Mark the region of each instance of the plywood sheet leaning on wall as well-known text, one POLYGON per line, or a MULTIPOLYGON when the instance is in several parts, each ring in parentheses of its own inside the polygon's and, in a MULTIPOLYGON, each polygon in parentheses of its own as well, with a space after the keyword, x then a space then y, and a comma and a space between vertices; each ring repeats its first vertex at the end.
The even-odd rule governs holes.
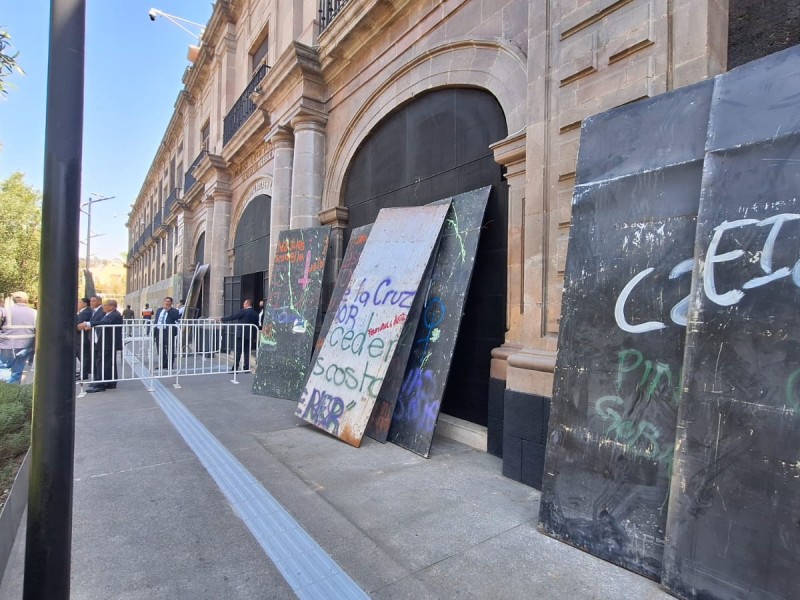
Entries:
POLYGON ((270 288, 264 312, 263 326, 259 339, 259 355, 253 383, 253 393, 295 401, 299 399, 309 368, 319 307, 323 276, 329 241, 330 227, 321 227, 284 231, 280 233, 270 281, 270 288))
POLYGON ((389 431, 388 440, 423 456, 428 457, 454 350, 471 277, 484 214, 491 187, 487 187, 454 196, 446 220, 427 291, 422 299, 422 315, 413 337, 413 346, 403 376, 389 431))
POLYGON ((315 364, 318 355, 331 328, 335 322, 340 324, 346 320, 346 314, 337 315, 337 312, 344 294, 349 287, 353 272, 359 260, 373 225, 369 224, 352 230, 349 242, 346 248, 328 306, 328 309, 315 344, 311 365, 315 364))
POLYGON ((337 322, 328 333, 303 391, 296 415, 354 446, 359 446, 384 377, 403 329, 403 325, 440 235, 448 206, 423 206, 425 207, 382 209, 379 214, 353 273, 350 286, 345 292, 337 310, 337 322))
POLYGON ((800 599, 800 321, 797 314, 800 303, 800 171, 800 46, 743 66, 717 77, 711 114, 697 232, 696 258, 684 368, 684 380, 669 508, 663 584, 674 593, 685 598, 722 599, 739 598, 800 599))
POLYGON ((685 327, 685 299, 688 295, 705 138, 712 86, 710 81, 592 117, 583 124, 567 260, 555 377, 540 512, 540 531, 654 580, 660 579, 685 327))

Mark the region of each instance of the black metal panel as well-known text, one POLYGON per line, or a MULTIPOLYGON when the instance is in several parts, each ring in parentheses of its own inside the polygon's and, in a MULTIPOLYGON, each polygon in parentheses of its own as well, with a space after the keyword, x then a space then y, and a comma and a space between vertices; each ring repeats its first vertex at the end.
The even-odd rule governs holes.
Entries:
POLYGON ((729 0, 728 7, 729 20, 728 35, 728 68, 730 69, 800 43, 800 2, 796 0, 729 0))
POLYGON ((272 279, 265 309, 262 332, 259 339, 259 354, 253 385, 253 392, 261 395, 298 401, 302 392, 311 358, 330 231, 330 226, 283 231, 280 235, 274 263, 272 279))
POLYGON ((800 325, 797 318, 800 301, 800 198, 800 46, 718 76, 714 90, 698 226, 690 327, 687 333, 682 402, 679 416, 676 459, 669 506, 668 539, 663 580, 669 589, 683 598, 723 599, 736 598, 800 599, 800 325))
POLYGON ((652 579, 660 579, 677 406, 677 397, 685 331, 680 315, 670 313, 688 294, 692 253, 701 180, 704 143, 712 89, 711 81, 590 118, 583 125, 566 268, 560 331, 539 526, 543 532, 652 579))
POLYGON ((271 197, 267 195, 259 195, 252 199, 243 212, 238 223, 234 240, 234 274, 239 275, 267 271, 269 258, 271 197))
POLYGON ((463 309, 470 285, 483 218, 490 190, 484 188, 453 197, 426 292, 420 295, 423 301, 421 318, 413 336, 413 342, 392 416, 388 440, 425 457, 429 454, 445 386, 448 381, 452 357, 459 334, 463 309))
POLYGON ((497 101, 485 91, 475 89, 449 88, 425 93, 389 116, 374 129, 350 163, 344 197, 349 221, 345 241, 349 239, 351 229, 374 222, 380 209, 385 207, 418 206, 486 186, 492 187, 484 219, 473 279, 451 368, 470 374, 468 379, 455 380, 446 387, 442 405, 443 412, 483 425, 487 424, 487 393, 489 377, 490 349, 503 345, 505 333, 507 246, 507 185, 489 147, 507 135, 504 115, 497 101), (479 357, 475 355, 475 347, 482 349, 479 357))

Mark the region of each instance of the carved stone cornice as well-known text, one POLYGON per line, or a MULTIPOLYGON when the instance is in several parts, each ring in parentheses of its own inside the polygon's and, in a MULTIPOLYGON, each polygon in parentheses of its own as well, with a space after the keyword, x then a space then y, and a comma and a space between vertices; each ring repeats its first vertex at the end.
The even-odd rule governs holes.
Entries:
POLYGON ((507 360, 510 367, 522 369, 552 373, 554 372, 556 361, 556 352, 547 351, 542 349, 525 348, 519 352, 509 355, 507 360))
POLYGON ((325 85, 320 66, 317 50, 295 40, 285 51, 271 68, 259 85, 261 92, 253 97, 256 106, 272 114, 280 107, 289 104, 299 104, 301 99, 305 99, 306 108, 325 114, 325 85), (292 96, 298 100, 292 101, 292 96))
POLYGON ((494 154, 494 160, 499 164, 508 168, 514 167, 520 164, 524 166, 526 158, 526 131, 523 129, 522 131, 512 135, 489 146, 494 154))
POLYGON ((255 112, 249 117, 223 148, 221 155, 228 164, 235 162, 238 158, 247 156, 262 142, 263 134, 270 126, 270 119, 269 115, 266 111, 256 108, 255 112))
POLYGON ((342 206, 336 206, 320 211, 319 215, 320 223, 323 225, 331 225, 332 228, 337 229, 345 229, 349 221, 349 208, 342 206))

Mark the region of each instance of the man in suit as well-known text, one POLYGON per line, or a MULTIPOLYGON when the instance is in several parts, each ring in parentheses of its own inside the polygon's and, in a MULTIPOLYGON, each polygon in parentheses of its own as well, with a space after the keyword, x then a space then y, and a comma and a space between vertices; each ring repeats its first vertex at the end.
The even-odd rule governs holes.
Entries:
POLYGON ((240 360, 243 353, 244 356, 244 371, 250 371, 250 356, 252 340, 254 339, 252 335, 253 328, 248 325, 255 325, 257 328, 259 324, 259 314, 254 310, 251 299, 245 299, 241 310, 234 314, 222 317, 220 322, 231 322, 235 321, 246 326, 236 327, 235 358, 235 371, 239 371, 240 360))
POLYGON ((160 348, 161 358, 161 368, 168 369, 170 365, 174 366, 176 349, 176 337, 178 329, 176 325, 180 318, 179 310, 173 307, 173 297, 164 297, 163 306, 156 311, 153 328, 154 341, 156 348, 160 348))
POLYGON ((91 320, 82 324, 81 329, 92 333, 94 338, 94 382, 86 389, 87 393, 103 392, 107 389, 115 389, 117 376, 116 353, 122 347, 122 328, 113 326, 121 326, 123 322, 122 316, 117 310, 117 302, 112 299, 103 300, 101 309, 102 317, 98 320, 91 320))
POLYGON ((78 311, 76 315, 76 356, 81 364, 79 374, 80 380, 87 380, 91 374, 92 370, 92 340, 90 331, 81 329, 81 324, 90 321, 93 314, 93 310, 90 305, 90 299, 84 297, 79 300, 78 305, 78 311))
POLYGON ((90 324, 88 328, 83 328, 83 331, 86 331, 88 336, 88 342, 84 348, 88 348, 89 355, 88 366, 91 370, 92 380, 98 380, 102 377, 100 373, 95 374, 95 364, 97 364, 97 358, 95 352, 96 347, 94 343, 94 338, 89 329, 90 327, 100 322, 103 318, 105 314, 102 308, 103 299, 99 296, 95 295, 90 297, 89 302, 92 313, 88 321, 84 322, 90 324))

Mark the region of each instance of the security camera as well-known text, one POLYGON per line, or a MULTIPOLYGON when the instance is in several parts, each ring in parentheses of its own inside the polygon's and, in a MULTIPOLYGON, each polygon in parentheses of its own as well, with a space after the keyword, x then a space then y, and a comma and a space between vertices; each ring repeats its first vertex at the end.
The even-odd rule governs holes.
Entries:
POLYGON ((157 16, 156 13, 155 9, 150 9, 148 13, 148 15, 151 21, 155 21, 157 16))

